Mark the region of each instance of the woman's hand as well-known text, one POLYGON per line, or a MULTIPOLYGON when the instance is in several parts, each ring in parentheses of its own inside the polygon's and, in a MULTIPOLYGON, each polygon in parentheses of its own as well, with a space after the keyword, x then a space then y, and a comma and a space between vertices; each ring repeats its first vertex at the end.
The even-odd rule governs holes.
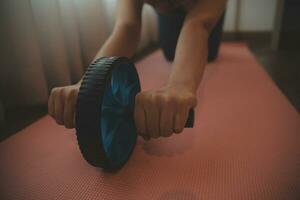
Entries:
POLYGON ((78 83, 73 85, 62 87, 57 87, 52 89, 51 92, 48 102, 48 113, 55 119, 58 124, 63 125, 67 128, 74 128, 75 124, 75 107, 79 90, 80 86, 80 83, 78 83))
POLYGON ((188 89, 182 86, 167 86, 161 89, 150 91, 141 92, 136 96, 135 109, 134 117, 138 135, 142 136, 145 140, 149 140, 150 138, 167 137, 171 136, 173 132, 178 133, 182 132, 188 117, 189 110, 196 106, 196 94, 188 89))

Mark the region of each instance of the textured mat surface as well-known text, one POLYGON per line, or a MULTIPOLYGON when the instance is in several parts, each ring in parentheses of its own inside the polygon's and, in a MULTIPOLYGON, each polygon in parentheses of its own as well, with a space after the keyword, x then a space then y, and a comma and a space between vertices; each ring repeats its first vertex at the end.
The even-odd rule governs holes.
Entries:
MULTIPOLYGON (((144 142, 140 139, 130 160, 119 172, 113 174, 104 172, 87 164, 80 155, 74 132, 56 124, 49 116, 45 116, 36 122, 0 144, 0 199, 12 199, 17 200, 36 199, 40 200, 57 199, 126 199, 130 200, 141 199, 145 200, 150 199, 170 200, 179 199, 200 200, 213 199, 256 199, 297 199, 296 192, 300 190, 299 184, 300 134, 300 116, 260 67, 244 44, 222 44, 219 60, 214 63, 208 65, 203 82, 199 90, 199 99, 196 111, 196 121, 194 129, 186 129, 182 134, 171 137, 144 142)), ((166 81, 171 65, 164 60, 161 52, 157 51, 137 64, 143 90, 161 86, 166 81)))

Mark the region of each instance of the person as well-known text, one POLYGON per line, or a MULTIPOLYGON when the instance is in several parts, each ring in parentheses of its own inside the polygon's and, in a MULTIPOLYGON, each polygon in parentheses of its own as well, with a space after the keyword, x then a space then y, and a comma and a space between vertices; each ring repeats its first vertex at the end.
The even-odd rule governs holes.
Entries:
MULTIPOLYGON (((141 21, 142 8, 145 3, 152 5, 158 13, 159 19, 160 45, 166 58, 172 62, 172 69, 167 83, 164 87, 153 90, 140 92, 136 97, 134 116, 137 132, 141 136, 146 140, 153 138, 164 137, 170 136, 174 133, 182 133, 190 108, 195 107, 197 103, 197 97, 196 92, 201 80, 204 69, 208 61, 213 61, 216 57, 218 52, 226 2, 226 0, 120 0, 118 4, 116 21, 114 27, 113 32, 96 55, 94 59, 105 56, 120 56, 131 57, 137 49, 141 32, 141 21)), ((58 124, 63 125, 67 128, 74 128, 74 124, 75 106, 80 86, 82 79, 76 84, 62 87, 52 88, 48 103, 48 112, 55 119, 58 124)))

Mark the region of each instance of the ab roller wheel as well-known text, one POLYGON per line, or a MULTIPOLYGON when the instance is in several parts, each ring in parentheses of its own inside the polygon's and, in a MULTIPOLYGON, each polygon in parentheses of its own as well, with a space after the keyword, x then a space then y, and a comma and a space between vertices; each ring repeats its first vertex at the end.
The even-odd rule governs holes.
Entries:
MULTIPOLYGON (((96 60, 90 65, 86 72, 82 81, 77 100, 75 120, 76 126, 76 133, 79 146, 83 156, 87 162, 94 166, 103 168, 107 170, 116 170, 120 168, 126 163, 134 149, 136 143, 137 135, 134 120, 134 114, 135 96, 139 93, 141 89, 138 75, 134 65, 128 58, 122 57, 104 57, 96 60)), ((185 127, 193 127, 194 115, 192 108, 185 127)))

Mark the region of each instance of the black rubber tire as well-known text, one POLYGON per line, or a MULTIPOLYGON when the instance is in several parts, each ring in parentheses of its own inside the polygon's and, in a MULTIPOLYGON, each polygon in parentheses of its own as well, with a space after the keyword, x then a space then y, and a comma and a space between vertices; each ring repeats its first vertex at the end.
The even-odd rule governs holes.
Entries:
POLYGON ((83 78, 77 99, 75 119, 77 140, 82 154, 86 161, 90 164, 96 167, 100 167, 107 170, 115 170, 120 168, 123 166, 116 166, 112 164, 106 155, 103 145, 102 137, 99 137, 99 132, 101 132, 101 125, 100 121, 102 100, 105 92, 106 84, 110 83, 112 71, 115 67, 121 64, 132 64, 128 58, 124 57, 103 57, 94 61, 88 68, 83 78))

